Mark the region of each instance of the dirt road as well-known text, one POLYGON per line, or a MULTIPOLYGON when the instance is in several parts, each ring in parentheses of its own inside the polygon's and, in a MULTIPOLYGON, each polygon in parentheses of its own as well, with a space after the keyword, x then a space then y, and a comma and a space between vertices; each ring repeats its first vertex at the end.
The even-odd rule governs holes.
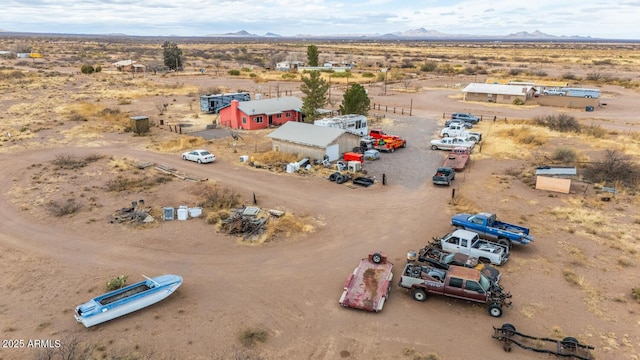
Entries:
MULTIPOLYGON (((247 328, 266 329, 270 338, 253 350, 268 359, 408 359, 413 354, 436 354, 442 359, 469 359, 479 354, 492 359, 539 358, 523 350, 508 354, 491 337, 491 327, 510 321, 523 331, 546 336, 555 328, 563 335, 578 337, 601 348, 609 343, 609 349, 598 352, 602 359, 634 354, 638 343, 636 311, 625 308, 636 304, 606 302, 602 313, 592 311, 583 291, 567 285, 561 270, 573 261, 560 256, 574 235, 567 232, 556 238, 557 230, 546 227, 544 210, 562 205, 562 201, 512 180, 508 186, 497 186, 494 174, 502 174, 509 164, 489 160, 475 164, 456 180, 458 190, 514 221, 527 219, 537 238, 533 246, 514 248, 511 261, 502 268, 505 288, 514 294, 514 308, 506 309, 502 319, 491 318, 484 307, 435 297, 419 304, 396 285, 382 313, 374 314, 342 308, 337 304, 345 278, 370 250, 383 250, 396 265, 394 272, 397 280, 407 252, 450 230, 449 188, 435 188, 427 181, 433 166, 443 155, 429 150, 426 144, 437 124, 424 109, 417 117, 398 117, 392 126, 395 133, 407 137, 409 146, 372 165, 373 175, 389 174, 389 184, 365 188, 340 186, 319 177, 275 174, 242 166, 228 153, 210 166, 184 162, 175 154, 161 154, 146 150, 144 139, 132 139, 129 134, 108 135, 99 147, 78 146, 15 150, 0 157, 0 186, 7 191, 0 197, 0 270, 0 308, 3 339, 58 339, 68 343, 73 337, 104 346, 109 353, 135 351, 154 354, 154 358, 208 359, 221 357, 233 348, 240 348, 238 333, 247 328), (314 232, 251 247, 216 231, 202 219, 167 222, 140 231, 107 221, 111 212, 141 198, 154 206, 177 206, 191 200, 193 184, 174 180, 153 193, 131 192, 100 197, 100 206, 70 217, 56 218, 46 216, 39 202, 15 204, 16 193, 37 189, 36 173, 61 154, 98 154, 166 164, 235 189, 249 202, 254 192, 261 208, 276 208, 314 218, 314 232), (87 330, 73 319, 73 307, 102 292, 103 283, 111 277, 127 273, 132 281, 165 273, 183 275, 184 285, 170 298, 150 308, 87 330)), ((118 173, 80 173, 76 194, 85 186, 102 193, 105 181, 118 173)), ((581 270, 594 286, 608 284, 602 268, 591 264, 581 270)), ((7 349, 0 350, 1 359, 22 359, 36 356, 37 348, 7 349)), ((583 250, 588 257, 603 249, 596 243, 583 250)), ((610 284, 613 294, 626 291, 610 284)))

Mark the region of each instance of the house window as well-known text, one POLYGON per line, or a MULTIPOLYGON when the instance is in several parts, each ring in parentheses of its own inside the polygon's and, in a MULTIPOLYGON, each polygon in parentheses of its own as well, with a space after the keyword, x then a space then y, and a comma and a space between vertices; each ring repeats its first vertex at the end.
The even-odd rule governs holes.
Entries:
POLYGON ((242 117, 242 123, 245 124, 247 123, 246 117, 242 117))
POLYGON ((503 98, 505 100, 510 100, 511 98, 511 96, 509 95, 504 95, 503 98))
POLYGON ((263 123, 263 117, 261 116, 256 116, 254 119, 255 122, 258 123, 263 123))
POLYGON ((285 115, 285 117, 290 118, 291 117, 291 113, 290 112, 286 112, 285 115))
POLYGON ((280 113, 279 112, 276 116, 276 118, 280 119, 281 117, 282 119, 282 114, 280 113))

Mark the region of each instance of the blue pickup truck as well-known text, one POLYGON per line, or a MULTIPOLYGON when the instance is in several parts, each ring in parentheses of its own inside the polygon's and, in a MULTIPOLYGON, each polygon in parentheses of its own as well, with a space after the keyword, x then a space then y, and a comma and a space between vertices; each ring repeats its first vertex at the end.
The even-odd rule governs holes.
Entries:
POLYGON ((510 247, 514 243, 527 244, 533 241, 534 237, 529 234, 529 229, 522 226, 506 223, 498 220, 495 213, 481 212, 476 214, 457 214, 452 217, 451 224, 455 227, 464 229, 478 233, 481 237, 495 241, 500 244, 510 247))

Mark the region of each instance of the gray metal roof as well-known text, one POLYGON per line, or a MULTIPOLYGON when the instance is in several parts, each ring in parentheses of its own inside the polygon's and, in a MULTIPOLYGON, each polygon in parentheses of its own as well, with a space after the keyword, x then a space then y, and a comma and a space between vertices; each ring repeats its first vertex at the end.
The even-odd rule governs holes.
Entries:
POLYGON ((515 85, 493 84, 475 83, 471 83, 462 90, 463 92, 474 93, 498 94, 501 95, 525 95, 527 91, 531 86, 515 85))
POLYGON ((279 98, 245 101, 239 102, 238 108, 247 115, 259 115, 263 114, 267 115, 271 115, 293 110, 299 112, 302 106, 302 100, 295 97, 283 97, 279 98))
POLYGON ((577 176, 577 171, 576 167, 555 167, 543 166, 545 167, 540 167, 536 169, 536 176, 560 176, 558 177, 567 176, 577 176))
POLYGON ((302 123, 289 121, 272 132, 267 136, 273 139, 311 146, 318 147, 325 147, 329 145, 342 135, 346 133, 352 135, 343 129, 318 126, 306 123, 302 123))

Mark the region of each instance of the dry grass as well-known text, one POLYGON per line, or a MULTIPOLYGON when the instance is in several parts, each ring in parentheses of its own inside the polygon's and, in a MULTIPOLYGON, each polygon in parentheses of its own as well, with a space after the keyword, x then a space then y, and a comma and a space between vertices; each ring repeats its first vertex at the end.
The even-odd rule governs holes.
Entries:
POLYGON ((566 281, 573 285, 574 285, 581 288, 584 287, 585 283, 584 276, 580 276, 575 273, 573 269, 569 268, 565 268, 564 270, 563 268, 563 275, 566 281))
POLYGON ((312 218, 308 216, 298 216, 294 214, 286 213, 284 215, 278 218, 272 218, 269 222, 266 232, 262 235, 262 242, 266 242, 273 241, 280 238, 288 239, 296 235, 307 234, 315 231, 314 222, 312 218))
MULTIPOLYGON (((204 184, 193 191, 198 199, 197 206, 213 211, 212 214, 221 210, 226 211, 241 204, 241 197, 235 190, 217 185, 204 184)), ((214 219, 214 215, 208 215, 206 220, 210 223, 214 219)), ((217 215, 219 219, 223 219, 224 213, 218 213, 217 215)))
POLYGON ((193 149, 194 148, 200 148, 204 147, 210 143, 210 142, 206 140, 201 137, 192 136, 188 135, 183 135, 178 138, 169 140, 165 142, 153 144, 152 148, 158 151, 171 153, 176 152, 193 149))
POLYGON ((120 172, 124 171, 137 170, 137 167, 134 160, 130 159, 126 157, 120 158, 111 157, 108 164, 109 168, 113 171, 120 172))
POLYGON ((243 330, 242 330, 238 336, 240 342, 244 347, 250 348, 254 346, 258 343, 264 343, 268 339, 269 335, 268 331, 260 328, 248 328, 243 330))
POLYGON ((251 161, 257 164, 286 164, 300 160, 300 157, 296 154, 291 154, 282 152, 268 151, 263 153, 256 153, 251 156, 251 161))
POLYGON ((414 349, 406 348, 403 351, 403 355, 411 360, 439 360, 440 358, 437 354, 433 353, 425 354, 423 354, 414 349))
POLYGON ((469 213, 473 214, 479 211, 477 205, 472 201, 465 197, 460 195, 456 195, 453 199, 450 199, 448 203, 453 209, 457 213, 469 213))

